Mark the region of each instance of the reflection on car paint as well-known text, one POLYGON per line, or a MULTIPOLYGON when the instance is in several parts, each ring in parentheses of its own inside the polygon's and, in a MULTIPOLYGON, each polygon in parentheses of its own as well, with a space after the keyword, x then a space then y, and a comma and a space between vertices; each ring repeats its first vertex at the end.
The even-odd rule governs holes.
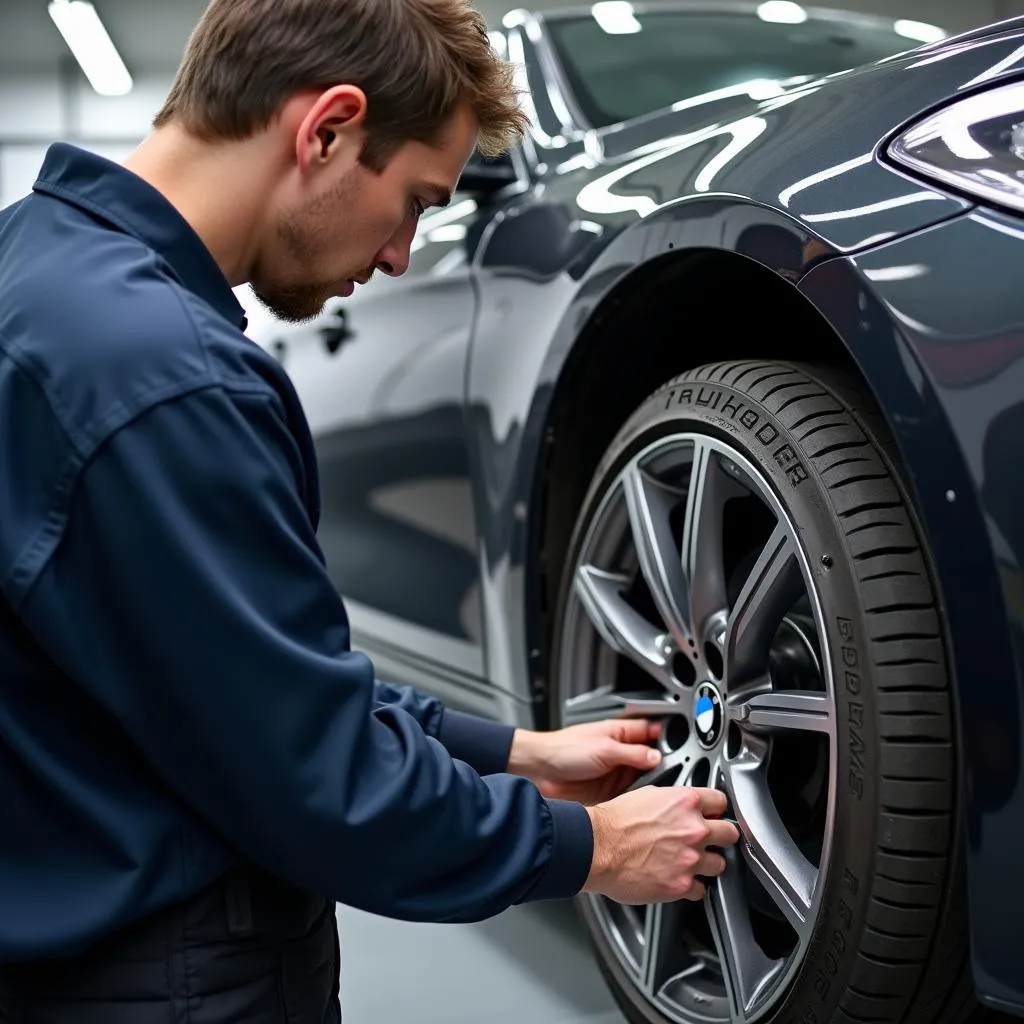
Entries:
MULTIPOLYGON (((688 98, 630 123, 533 133, 515 159, 515 179, 498 191, 460 192, 451 208, 422 219, 408 278, 376 282, 345 308, 351 339, 332 355, 312 325, 273 335, 287 345, 286 363, 310 412, 323 467, 324 547, 337 586, 352 602, 354 632, 383 672, 434 687, 452 703, 529 725, 537 689, 529 647, 538 611, 529 605, 533 508, 551 413, 566 368, 593 324, 657 263, 699 250, 755 261, 798 289, 833 324, 877 395, 904 457, 926 530, 951 634, 964 735, 975 966, 984 993, 1024 1005, 1024 990, 1003 904, 1024 905, 1024 877, 1008 865, 1004 835, 1024 819, 1021 684, 1024 673, 1024 536, 1020 528, 1020 440, 1024 426, 1024 330, 1019 311, 1020 227, 1010 216, 976 213, 973 202, 910 177, 877 155, 889 135, 948 95, 1022 68, 1021 22, 999 37, 968 37, 883 60, 876 67, 801 81, 768 79, 688 98)), ((542 20, 522 13, 504 29, 512 55, 546 53, 542 20)), ((698 317, 714 331, 728 324, 728 309, 679 309, 681 326, 698 317)), ((556 120, 572 119, 573 107, 558 77, 550 86, 556 120)), ((680 369, 706 360, 707 351, 680 349, 680 369)))

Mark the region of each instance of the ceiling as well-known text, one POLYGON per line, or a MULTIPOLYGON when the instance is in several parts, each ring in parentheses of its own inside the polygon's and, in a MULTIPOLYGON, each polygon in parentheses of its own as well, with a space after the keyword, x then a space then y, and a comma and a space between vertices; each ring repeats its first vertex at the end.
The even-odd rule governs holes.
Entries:
MULTIPOLYGON (((191 31, 205 7, 206 0, 93 0, 113 39, 129 67, 134 73, 173 73, 191 31)), ((46 0, 0 0, 3 30, 0 34, 0 74, 43 73, 54 72, 67 57, 66 47, 46 13, 46 0)), ((824 0, 823 6, 840 6, 892 16, 935 22, 954 32, 986 22, 1024 12, 1024 0, 850 0, 824 0)), ((548 0, 519 4, 512 0, 478 0, 478 7, 495 23, 510 6, 530 6, 537 9, 563 4, 567 0, 548 0)))
MULTIPOLYGON (((206 5, 204 0, 93 0, 111 37, 130 69, 136 72, 174 72, 189 35, 206 5)), ((0 70, 4 73, 37 73, 57 68, 68 51, 48 15, 46 0, 1 0, 3 31, 0 35, 0 70)))

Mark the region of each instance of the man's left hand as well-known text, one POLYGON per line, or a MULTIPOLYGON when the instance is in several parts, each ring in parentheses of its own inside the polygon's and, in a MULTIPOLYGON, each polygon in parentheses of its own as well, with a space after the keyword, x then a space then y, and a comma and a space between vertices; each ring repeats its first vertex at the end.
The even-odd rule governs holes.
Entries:
POLYGON ((531 779, 546 797, 580 802, 589 805, 604 802, 624 793, 642 774, 655 768, 661 759, 660 753, 651 746, 661 734, 661 725, 642 719, 617 719, 582 724, 547 733, 518 729, 514 735, 508 771, 531 779))

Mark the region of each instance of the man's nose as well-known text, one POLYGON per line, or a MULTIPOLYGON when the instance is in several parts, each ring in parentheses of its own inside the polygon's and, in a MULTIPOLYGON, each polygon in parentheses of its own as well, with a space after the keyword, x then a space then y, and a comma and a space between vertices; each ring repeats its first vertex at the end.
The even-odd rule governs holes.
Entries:
POLYGON ((392 277, 401 277, 408 269, 410 258, 408 247, 403 254, 390 248, 381 252, 376 263, 376 269, 392 277))
POLYGON ((411 255, 411 245, 416 232, 416 223, 410 225, 404 225, 380 251, 377 258, 376 267, 382 272, 394 277, 400 277, 408 271, 411 255))

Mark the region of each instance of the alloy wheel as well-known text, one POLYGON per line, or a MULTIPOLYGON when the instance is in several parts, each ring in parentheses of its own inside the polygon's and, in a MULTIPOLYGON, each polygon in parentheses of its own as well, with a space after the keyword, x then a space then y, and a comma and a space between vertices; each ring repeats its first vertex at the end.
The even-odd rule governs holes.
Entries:
POLYGON ((703 904, 685 902, 636 907, 589 895, 591 911, 623 971, 662 1017, 680 1024, 759 1021, 773 1009, 795 975, 810 943, 829 860, 836 801, 836 707, 822 615, 798 529, 759 469, 725 441, 705 435, 676 433, 653 441, 626 463, 597 506, 576 560, 558 667, 563 725, 626 714, 662 720, 662 762, 635 785, 710 785, 725 791, 742 839, 736 849, 726 850, 726 874, 708 885, 703 904))

